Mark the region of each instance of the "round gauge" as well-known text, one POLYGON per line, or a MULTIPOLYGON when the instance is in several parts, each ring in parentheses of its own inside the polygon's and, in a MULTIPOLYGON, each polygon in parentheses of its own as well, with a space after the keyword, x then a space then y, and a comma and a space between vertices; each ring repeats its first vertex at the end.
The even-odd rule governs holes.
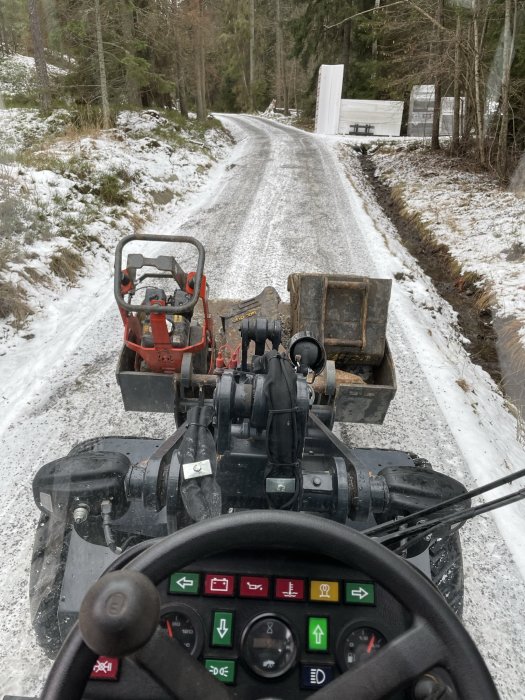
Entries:
POLYGON ((290 627, 280 619, 272 616, 263 616, 254 619, 247 627, 243 633, 242 646, 242 655, 249 668, 258 675, 265 678, 275 678, 284 674, 294 665, 297 654, 297 646, 294 635, 290 627))
POLYGON ((365 660, 376 653, 386 642, 385 637, 375 629, 370 627, 360 627, 352 629, 345 634, 342 640, 340 657, 344 668, 348 669, 352 666, 365 660))
POLYGON ((169 638, 177 640, 192 656, 198 656, 202 649, 203 632, 202 631, 202 624, 196 612, 187 606, 179 605, 163 609, 161 612, 160 626, 167 631, 169 638))

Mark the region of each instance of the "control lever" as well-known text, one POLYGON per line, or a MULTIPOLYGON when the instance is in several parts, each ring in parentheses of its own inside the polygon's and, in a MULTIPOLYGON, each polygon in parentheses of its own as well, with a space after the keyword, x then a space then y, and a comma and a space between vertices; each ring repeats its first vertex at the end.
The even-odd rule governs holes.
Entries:
POLYGON ((105 574, 90 588, 81 605, 79 615, 80 632, 87 646, 96 654, 113 657, 129 656, 169 693, 174 700, 192 700, 196 697, 206 700, 228 700, 231 696, 224 684, 217 680, 176 641, 171 639, 159 628, 160 614, 160 601, 157 589, 147 577, 139 572, 122 570, 105 574))
POLYGON ((454 691, 442 679, 435 675, 427 672, 423 677, 419 679, 414 688, 413 693, 415 700, 452 700, 457 697, 454 691))

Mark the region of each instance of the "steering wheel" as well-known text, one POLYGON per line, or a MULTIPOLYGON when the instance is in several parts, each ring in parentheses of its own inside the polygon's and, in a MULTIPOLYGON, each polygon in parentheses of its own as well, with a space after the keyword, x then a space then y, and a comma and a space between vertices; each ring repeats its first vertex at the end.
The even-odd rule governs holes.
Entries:
POLYGON ((201 521, 160 540, 127 563, 122 570, 103 575, 87 594, 80 612, 79 621, 70 632, 51 670, 40 700, 80 700, 97 655, 123 656, 128 654, 177 700, 205 699, 224 700, 232 697, 232 691, 218 681, 180 645, 173 644, 158 627, 159 613, 158 593, 154 586, 197 559, 239 548, 274 548, 313 552, 329 556, 349 567, 357 567, 393 595, 414 616, 411 627, 386 645, 368 660, 352 668, 312 695, 312 700, 381 700, 437 666, 450 674, 461 700, 498 700, 498 694, 483 659, 465 629, 435 587, 419 571, 375 541, 343 525, 315 516, 285 511, 250 511, 201 521), (141 631, 122 635, 123 628, 141 631), (143 624, 137 625, 137 614, 143 624))

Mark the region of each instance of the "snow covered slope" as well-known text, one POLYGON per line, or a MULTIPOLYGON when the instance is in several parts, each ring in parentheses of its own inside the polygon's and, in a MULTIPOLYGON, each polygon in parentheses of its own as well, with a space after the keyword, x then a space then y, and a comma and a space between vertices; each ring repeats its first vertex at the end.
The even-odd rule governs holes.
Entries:
MULTIPOLYGON (((36 72, 34 58, 20 54, 13 54, 0 57, 0 108, 4 97, 9 97, 20 96, 31 101, 31 95, 35 95, 36 91, 36 72)), ((47 67, 48 75, 52 83, 57 80, 62 76, 66 75, 67 70, 48 62, 47 67)))
POLYGON ((423 144, 404 143, 394 144, 378 144, 370 149, 377 176, 395 190, 399 200, 403 202, 408 214, 419 213, 421 220, 437 240, 446 244, 454 258, 458 261, 463 272, 473 272, 483 277, 494 298, 496 313, 503 318, 511 316, 520 320, 524 354, 525 345, 525 199, 522 193, 507 191, 500 187, 492 173, 468 173, 461 167, 461 160, 428 151, 423 144))
POLYGON ((116 128, 108 131, 79 131, 71 127, 71 115, 62 109, 42 120, 35 110, 0 110, 0 130, 4 135, 4 165, 0 147, 0 335, 4 351, 11 350, 20 339, 13 331, 13 327, 24 325, 25 335, 32 335, 31 323, 23 323, 27 312, 43 310, 63 296, 82 273, 95 274, 94 270, 108 269, 116 241, 123 235, 140 229, 145 220, 172 200, 178 200, 204 183, 209 168, 224 155, 231 143, 229 136, 221 128, 198 129, 189 123, 175 121, 153 110, 120 113, 116 128))

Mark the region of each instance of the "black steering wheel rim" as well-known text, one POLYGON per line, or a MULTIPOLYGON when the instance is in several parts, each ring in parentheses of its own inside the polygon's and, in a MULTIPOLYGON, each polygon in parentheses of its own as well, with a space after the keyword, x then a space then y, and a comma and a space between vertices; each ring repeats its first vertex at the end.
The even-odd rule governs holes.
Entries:
MULTIPOLYGON (((358 568, 391 593, 423 626, 433 644, 436 657, 452 678, 461 700, 498 700, 499 696, 484 661, 467 632, 432 583, 404 560, 373 540, 343 525, 316 516, 284 511, 250 511, 202 521, 163 538, 127 563, 124 568, 143 573, 157 585, 174 571, 179 570, 198 559, 234 549, 275 547, 324 554, 350 567, 358 568)), ((77 623, 68 636, 51 670, 41 696, 41 700, 80 700, 96 656, 84 643, 77 623)), ((323 689, 314 694, 320 698, 324 696, 323 689)), ((384 648, 396 646, 394 640, 384 648)), ((343 678, 345 674, 325 688, 343 678)), ((364 667, 373 662, 373 657, 364 667)))

